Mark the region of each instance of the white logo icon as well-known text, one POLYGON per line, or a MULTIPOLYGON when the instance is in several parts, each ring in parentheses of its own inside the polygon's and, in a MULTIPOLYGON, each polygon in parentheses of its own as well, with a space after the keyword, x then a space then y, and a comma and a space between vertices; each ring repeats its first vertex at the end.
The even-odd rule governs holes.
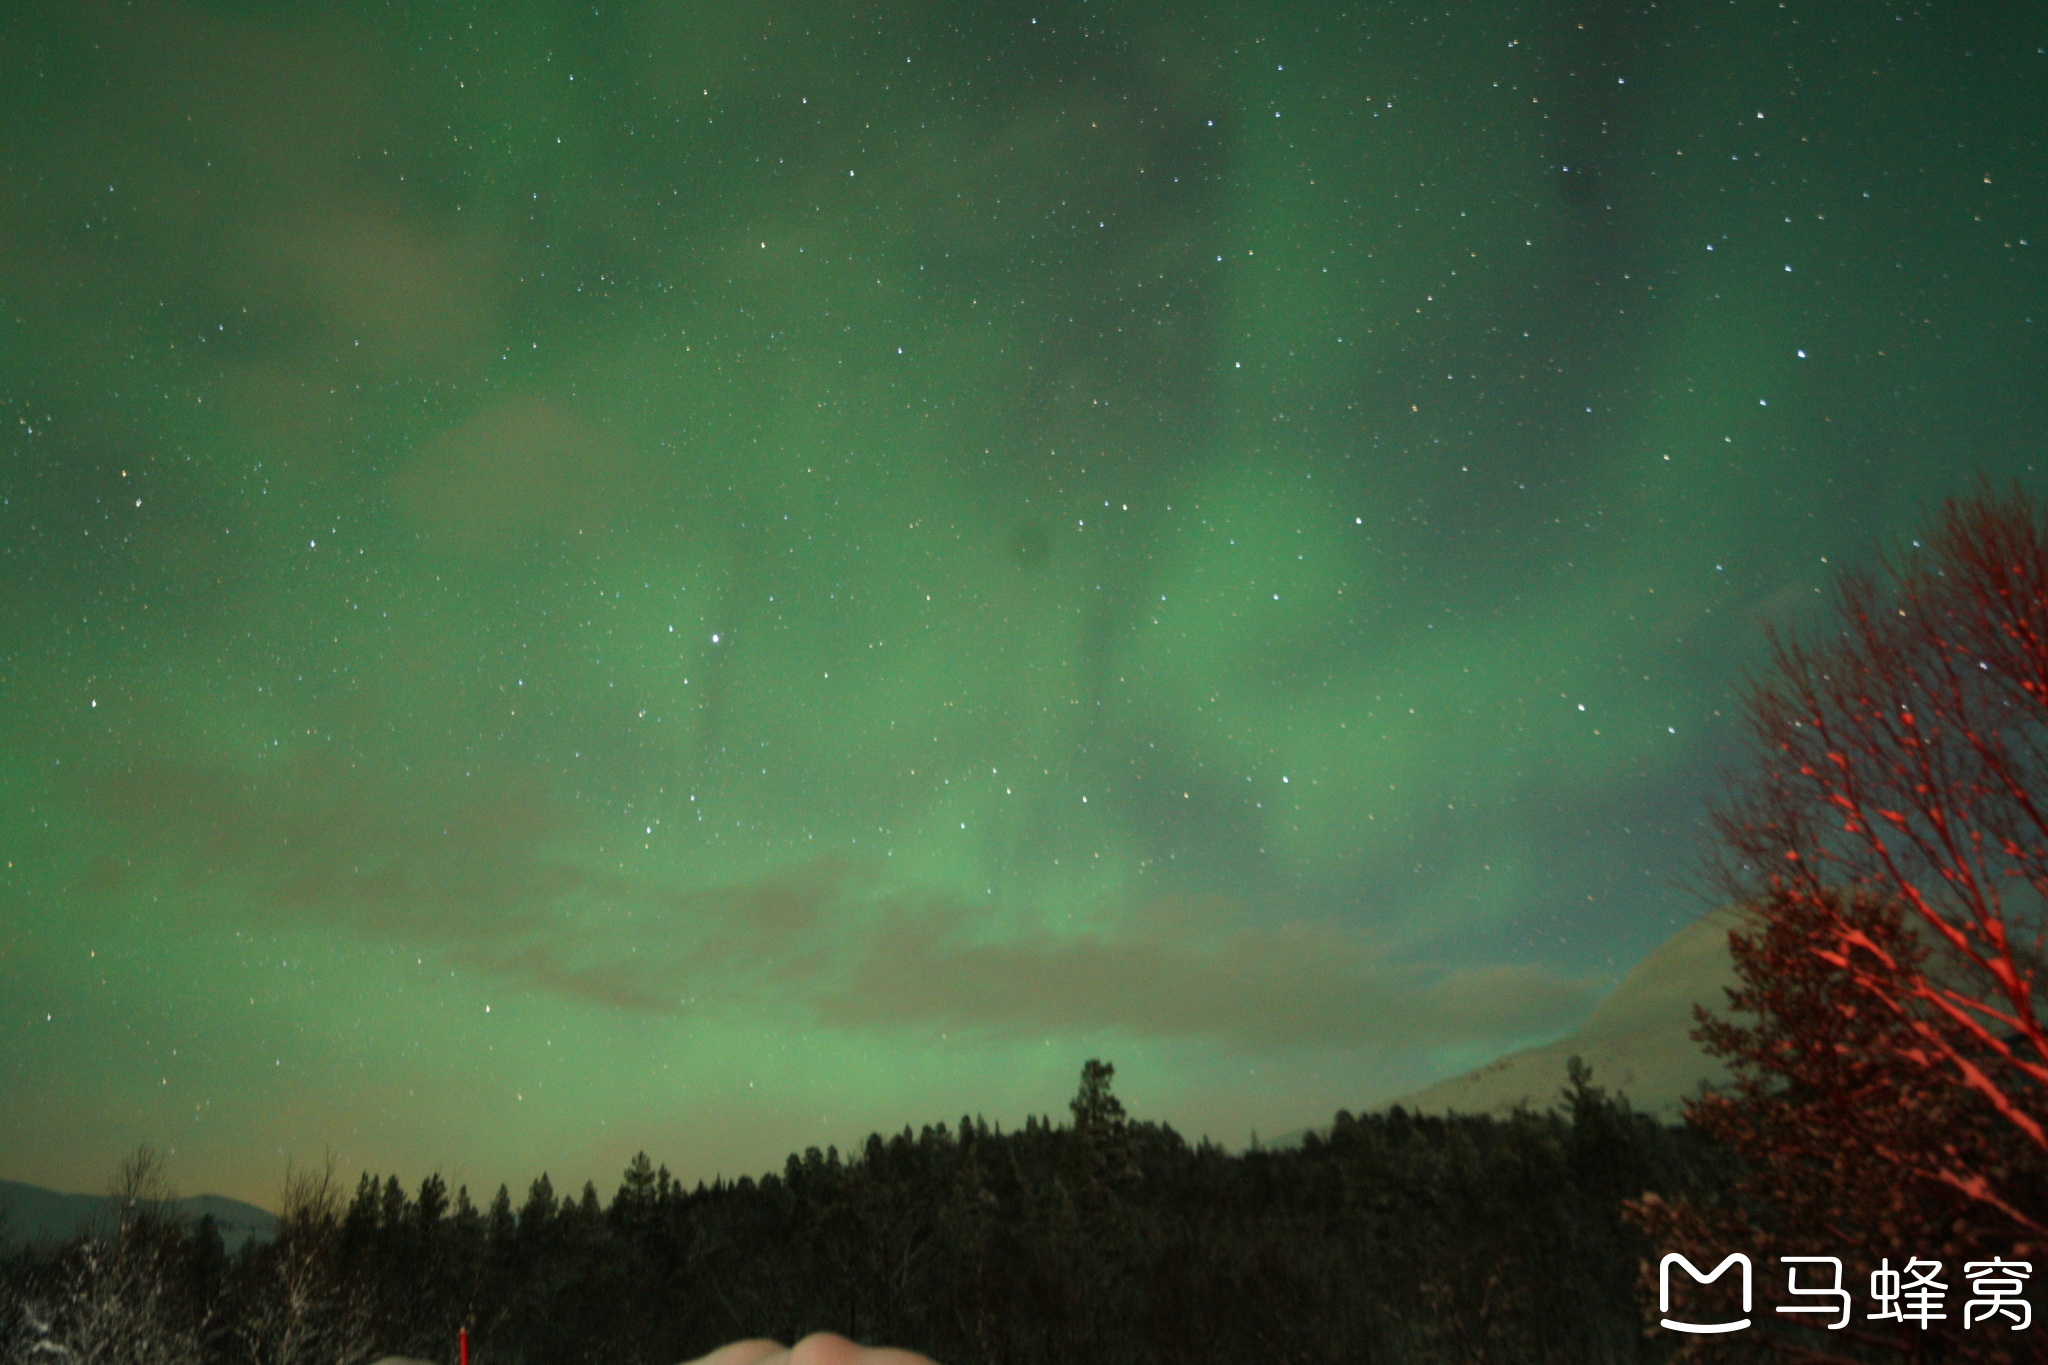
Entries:
MULTIPOLYGON (((1697 1284, 1711 1284, 1732 1266, 1739 1263, 1741 1269, 1741 1307, 1745 1314, 1751 1311, 1753 1286, 1751 1261, 1744 1253, 1731 1253, 1710 1273, 1704 1274, 1682 1254, 1671 1252, 1663 1256, 1659 1269, 1660 1313, 1669 1314, 1671 1307, 1670 1271, 1674 1262, 1683 1267, 1697 1284)), ((1745 1329, 1751 1325, 1748 1317, 1733 1322, 1713 1324, 1695 1324, 1676 1321, 1666 1316, 1661 1319, 1662 1326, 1670 1330, 1692 1333, 1722 1333, 1745 1329)))

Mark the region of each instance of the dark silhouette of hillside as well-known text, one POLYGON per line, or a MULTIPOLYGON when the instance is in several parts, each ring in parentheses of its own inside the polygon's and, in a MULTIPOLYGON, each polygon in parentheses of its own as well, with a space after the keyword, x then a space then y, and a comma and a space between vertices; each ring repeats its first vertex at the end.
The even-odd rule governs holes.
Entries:
MULTIPOLYGON (((21 1182, 0 1180, 0 1236, 17 1242, 66 1243, 87 1232, 110 1236, 121 1220, 118 1207, 110 1196, 64 1193, 21 1182)), ((245 1202, 216 1195, 203 1195, 174 1200, 179 1214, 190 1221, 212 1216, 229 1250, 237 1250, 246 1240, 271 1237, 278 1221, 272 1213, 245 1202)))

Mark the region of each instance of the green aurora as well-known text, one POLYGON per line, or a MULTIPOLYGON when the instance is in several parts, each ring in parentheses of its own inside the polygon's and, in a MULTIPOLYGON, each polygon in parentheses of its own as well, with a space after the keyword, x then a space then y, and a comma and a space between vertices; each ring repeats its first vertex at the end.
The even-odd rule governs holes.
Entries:
POLYGON ((0 11, 0 1083, 0 1176, 93 1191, 138 1141, 170 1148, 177 1184, 273 1204, 288 1160, 468 1183, 611 1187, 638 1148, 690 1181, 776 1169, 787 1152, 977 1113, 1010 1127, 1063 1107, 1085 1057, 1113 1058, 1131 1112, 1234 1144, 1369 1105, 1572 1027, 1632 964, 1698 912, 1705 806, 1741 749, 1734 702, 1772 624, 1810 620, 1833 573, 1925 528, 1938 501, 1983 477, 2042 491, 2048 10, 2029 5, 1089 3, 94 3, 22 0, 0 11))

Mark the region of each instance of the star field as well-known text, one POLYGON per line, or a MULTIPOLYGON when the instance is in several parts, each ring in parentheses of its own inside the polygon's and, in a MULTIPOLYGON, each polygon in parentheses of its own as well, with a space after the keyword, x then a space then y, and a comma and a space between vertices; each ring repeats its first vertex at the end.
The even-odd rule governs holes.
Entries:
POLYGON ((11 1097, 0 1176, 92 1190, 137 1141, 168 1147, 180 1186, 272 1202, 288 1159, 465 1182, 609 1183, 642 1147, 686 1180, 774 1168, 788 1151, 975 1111, 1010 1125, 1063 1107, 1083 1058, 1112 1058, 1130 1111, 1234 1144, 1370 1105, 1572 1028, 1632 964, 1707 906, 1687 888, 1766 626, 1814 620, 1833 575, 1926 528, 1940 499, 1985 478, 2041 491, 2048 21, 2018 5, 1960 14, 1905 4, 1050 4, 155 4, 17 4, 0 19, 0 1084, 11 1097))

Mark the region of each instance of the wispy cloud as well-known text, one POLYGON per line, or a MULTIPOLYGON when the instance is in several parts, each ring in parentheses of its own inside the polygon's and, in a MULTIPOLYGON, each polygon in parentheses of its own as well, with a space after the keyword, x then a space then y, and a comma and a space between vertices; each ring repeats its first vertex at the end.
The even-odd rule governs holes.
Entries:
POLYGON ((570 536, 580 527, 600 527, 633 487, 637 477, 629 455, 593 425, 570 414, 566 405, 537 394, 521 394, 487 405, 429 443, 387 485, 405 520, 427 532, 440 544, 471 554, 499 549, 528 538, 570 536))
POLYGON ((1260 925, 1241 908, 1211 904, 1162 916, 1142 909, 1117 929, 1069 935, 1038 931, 991 941, 972 936, 969 917, 955 906, 896 907, 877 924, 845 982, 821 988, 817 1004, 824 1019, 847 1025, 921 1024, 1022 1034, 1114 1030, 1147 1037, 1213 1035, 1254 1050, 1305 1045, 1425 1046, 1535 1032, 1567 1025, 1592 1003, 1588 987, 1542 969, 1507 965, 1442 973, 1389 963, 1365 936, 1323 924, 1260 925))
POLYGON ((994 933, 974 907, 948 893, 909 895, 851 857, 814 857, 757 878, 686 890, 592 869, 574 852, 581 832, 530 777, 459 781, 434 794, 433 809, 385 775, 309 761, 264 777, 172 765, 130 768, 98 784, 102 814, 124 830, 138 852, 101 877, 100 891, 167 876, 198 904, 243 906, 246 913, 437 948, 446 958, 547 993, 624 1011, 672 1015, 702 1005, 792 1013, 822 1026, 865 1031, 937 1030, 998 1038, 1111 1030, 1146 1038, 1207 1036, 1255 1052, 1303 1046, 1429 1047, 1567 1028, 1593 1003, 1592 987, 1542 968, 1507 964, 1442 971, 1391 962, 1367 935, 1333 924, 1263 924, 1247 908, 1222 901, 1157 900, 1135 904, 1114 924, 1073 934, 1040 928, 994 933))

